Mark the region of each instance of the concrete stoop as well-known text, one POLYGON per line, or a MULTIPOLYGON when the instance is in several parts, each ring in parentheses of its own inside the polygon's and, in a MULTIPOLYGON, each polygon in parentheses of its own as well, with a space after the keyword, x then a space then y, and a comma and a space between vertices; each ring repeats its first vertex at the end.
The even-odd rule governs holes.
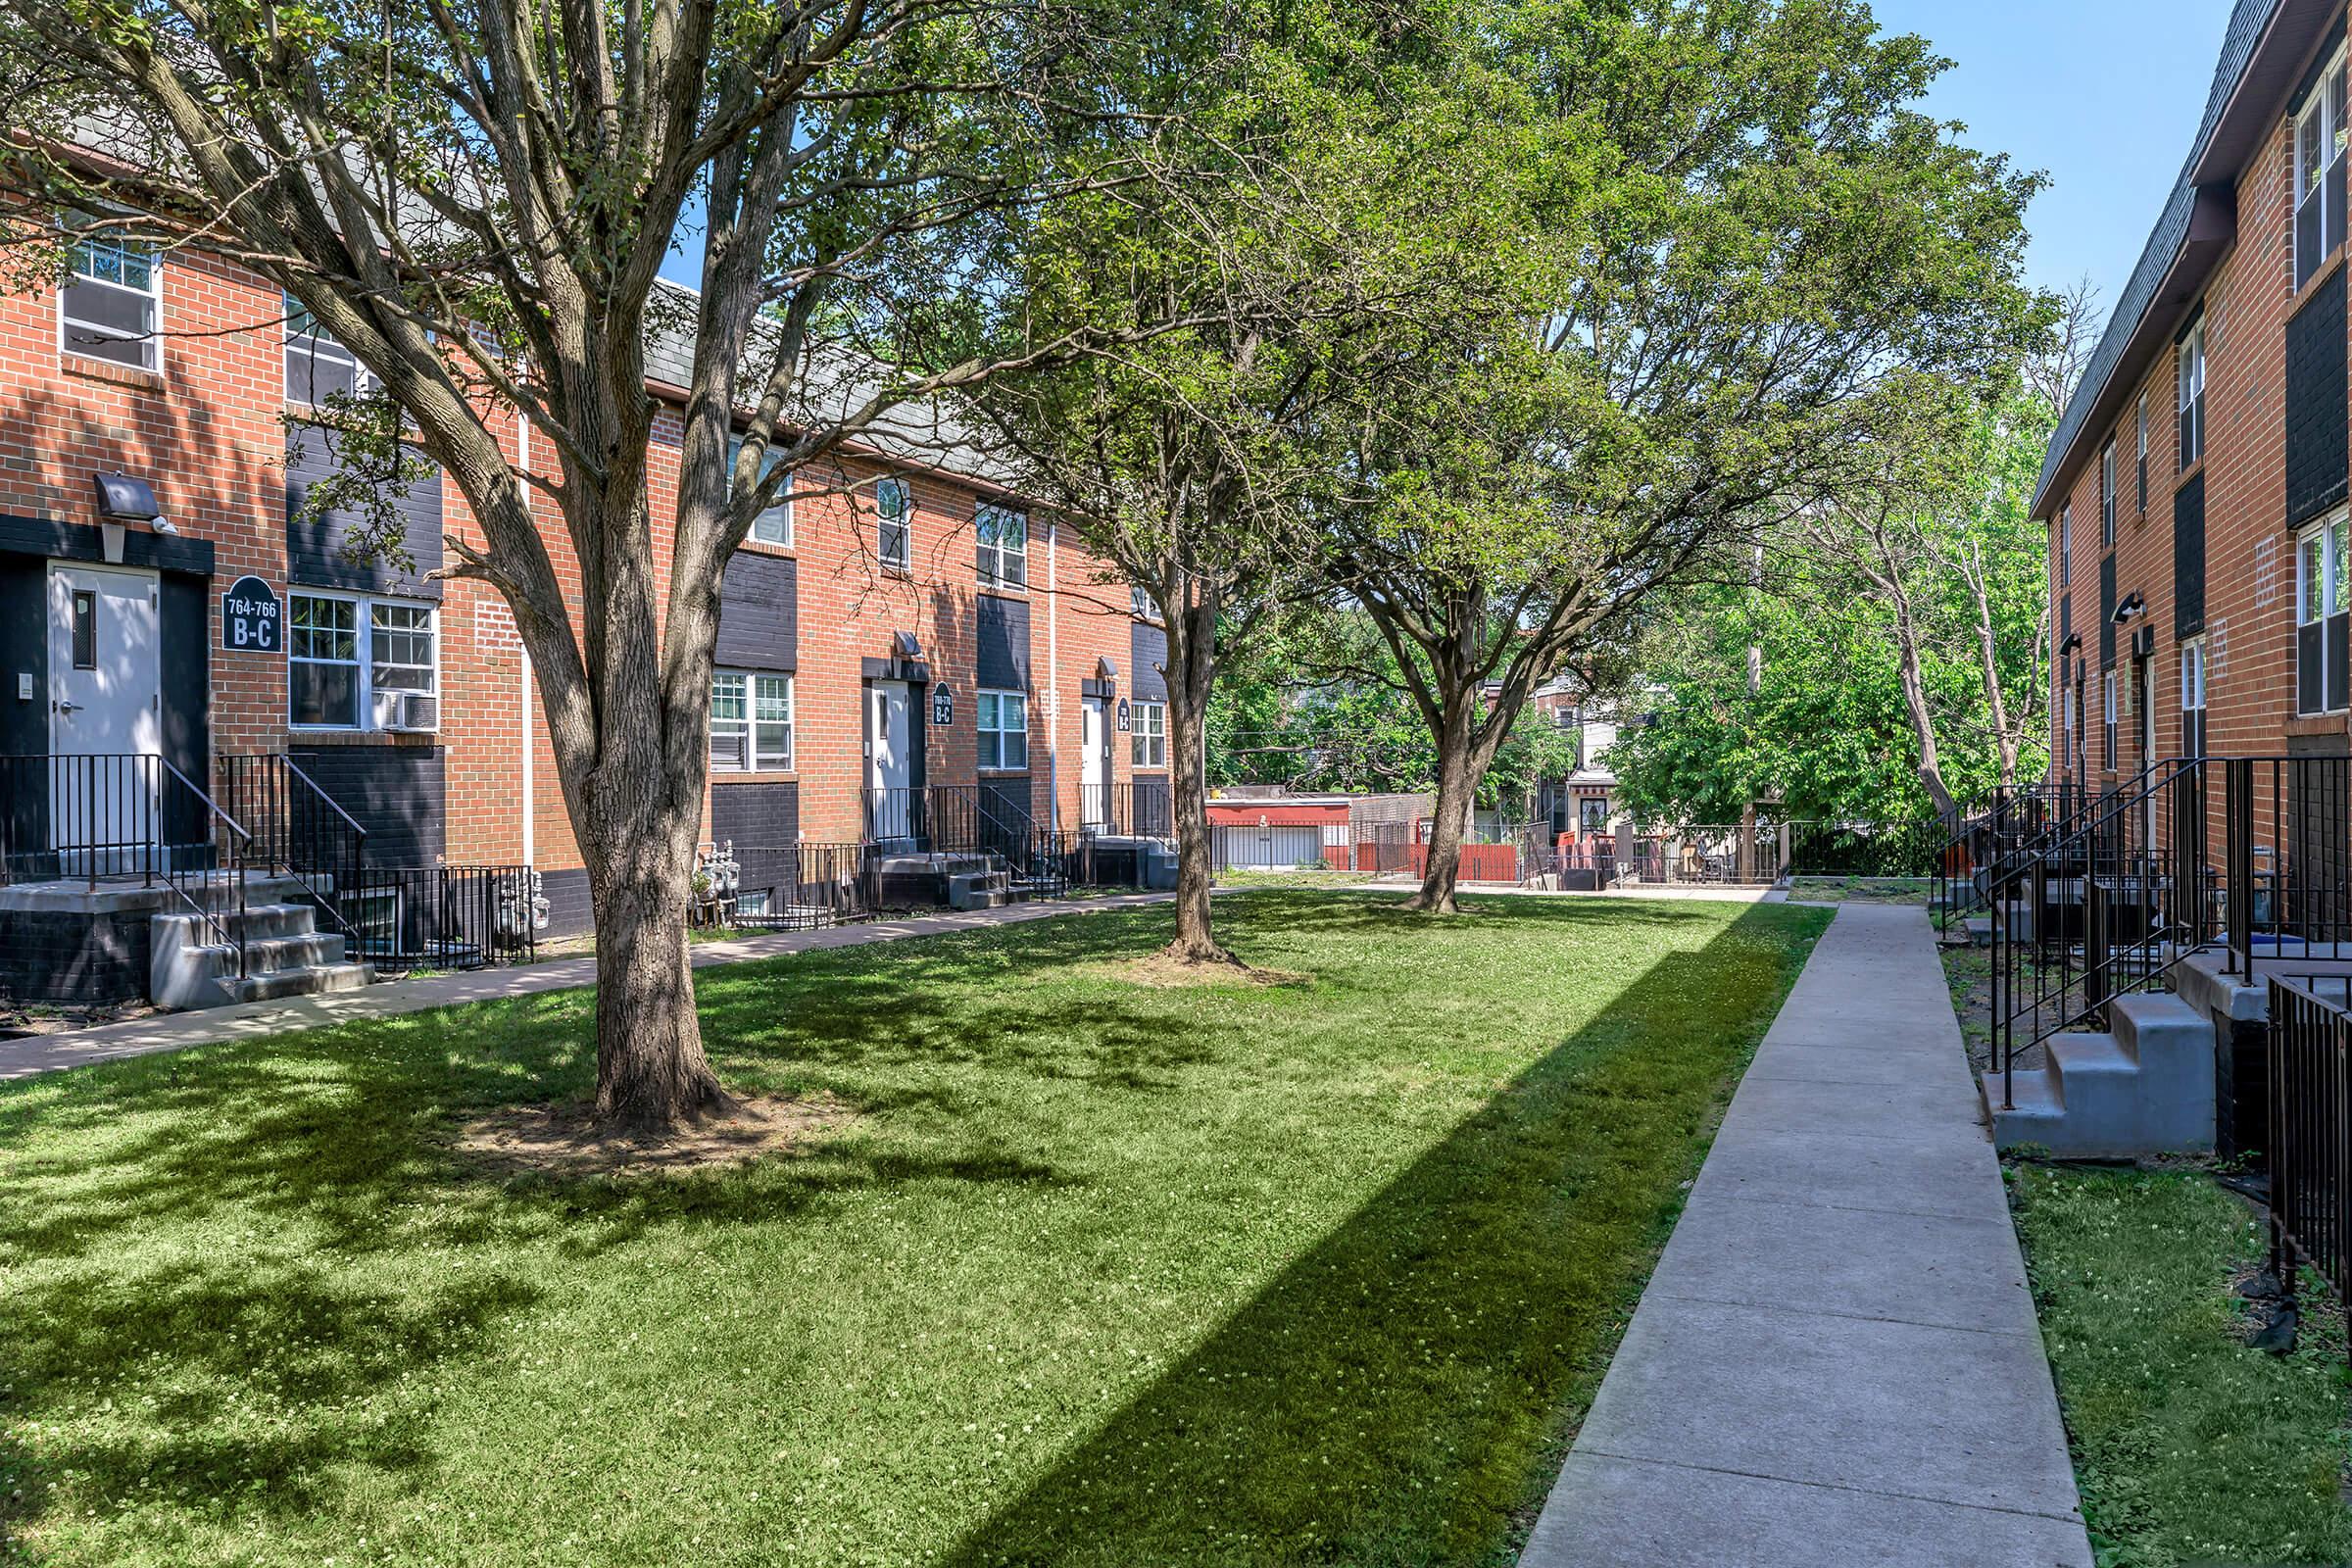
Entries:
POLYGON ((1996 1147, 2006 1150, 2031 1144, 2060 1157, 2127 1157, 2164 1152, 2211 1151, 2216 1128, 2215 1033, 2211 1020, 2169 993, 2123 996, 2108 1004, 2111 1033, 2069 1032, 2050 1039, 2044 1068, 2014 1075, 2011 1106, 2003 1109, 2003 1081, 1998 1073, 1984 1074, 1980 1087, 1996 1147))
POLYGON ((254 904, 221 917, 229 932, 244 939, 247 972, 239 976, 235 945, 210 942, 206 918, 191 912, 159 913, 151 918, 150 1000, 163 1008, 189 1009, 355 990, 372 983, 373 971, 368 964, 349 960, 343 936, 317 930, 317 909, 308 904, 288 900, 254 904))

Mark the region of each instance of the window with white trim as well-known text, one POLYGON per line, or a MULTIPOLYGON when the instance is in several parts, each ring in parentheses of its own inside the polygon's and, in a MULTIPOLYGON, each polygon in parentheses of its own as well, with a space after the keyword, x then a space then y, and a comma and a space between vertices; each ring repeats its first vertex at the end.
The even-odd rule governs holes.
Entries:
POLYGON ((97 232, 76 239, 72 246, 69 274, 61 291, 60 345, 63 353, 148 370, 159 370, 163 264, 157 250, 111 233, 97 232))
POLYGON ((1017 692, 981 690, 977 695, 976 706, 979 744, 978 766, 985 770, 1016 770, 1028 767, 1028 747, 1025 695, 1017 692))
POLYGON ((401 731, 437 729, 437 608, 427 603, 296 592, 287 596, 289 723, 297 728, 401 731))
POLYGON ((2111 668, 2103 672, 2104 720, 2103 725, 2103 768, 2111 773, 2116 767, 2118 736, 2118 690, 2116 672, 2111 668))
POLYGON ((2062 687, 2062 726, 2058 740, 2052 749, 2065 764, 2071 763, 2075 771, 2081 771, 2080 733, 2076 709, 2076 692, 2070 684, 2062 687))
POLYGON ((2202 459, 2205 426, 2206 358, 2206 325, 2201 316, 2191 326, 2180 345, 2177 372, 2179 438, 2179 470, 2184 472, 2202 459))
POLYGON ((364 396, 375 388, 374 378, 349 350, 319 326, 308 309, 290 295, 284 295, 284 356, 285 373, 284 398, 287 403, 323 407, 336 395, 364 396))
POLYGON ((2071 503, 2062 504, 2059 521, 2058 539, 2059 549, 2059 580, 2062 587, 2071 581, 2071 503))
POLYGON ((719 669, 713 673, 710 710, 710 765, 713 771, 779 771, 793 768, 793 678, 789 675, 719 669))
POLYGON ((976 510, 977 559, 978 575, 983 583, 998 586, 1025 586, 1026 579, 1028 517, 1020 512, 993 505, 982 505, 976 510))
POLYGON ((2293 224, 2295 284, 2300 289, 2345 239, 2346 55, 2339 44, 2305 102, 2294 114, 2295 214, 2293 224))
POLYGON ((2202 636, 2183 641, 2180 647, 2180 667, 2182 725, 2182 757, 2191 760, 2205 757, 2207 750, 2206 710, 2206 645, 2202 636))
POLYGON ((883 565, 905 570, 911 569, 911 494, 906 481, 895 478, 885 478, 876 485, 875 502, 878 520, 876 546, 877 559, 883 565))
POLYGON ((2297 552, 2297 627, 2296 658, 2298 713, 2313 714, 2342 710, 2347 705, 2347 632, 2352 626, 2352 572, 2347 571, 2347 514, 2341 510, 2300 535, 2297 552))
POLYGON ((1155 622, 1164 620, 1164 614, 1155 597, 1150 589, 1138 584, 1132 585, 1131 596, 1132 612, 1134 615, 1155 622))
MULTIPOLYGON (((793 544, 792 474, 786 473, 774 505, 763 510, 755 516, 747 537, 756 542, 788 547, 793 544)), ((763 456, 760 472, 762 482, 774 474, 780 465, 781 455, 771 447, 763 456)), ((730 436, 727 454, 728 469, 731 477, 743 445, 743 437, 730 436)))
POLYGON ((2103 548, 2114 546, 2117 535, 2117 487, 2115 443, 2111 438, 2102 448, 2100 455, 2100 476, 2101 541, 2103 548))
POLYGON ((2147 394, 2144 389, 2137 398, 2135 415, 2136 434, 2136 510, 2144 514, 2147 508, 2148 488, 2149 432, 2147 407, 2147 394))
POLYGON ((1166 766, 1166 710, 1163 702, 1139 702, 1131 704, 1131 765, 1135 767, 1159 768, 1166 766))

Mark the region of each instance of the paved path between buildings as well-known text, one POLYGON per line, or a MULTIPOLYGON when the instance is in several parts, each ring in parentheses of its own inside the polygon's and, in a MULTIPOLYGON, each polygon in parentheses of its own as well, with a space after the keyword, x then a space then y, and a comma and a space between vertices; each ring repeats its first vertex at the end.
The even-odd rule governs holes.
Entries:
MULTIPOLYGON (((0 1041, 0 1082, 103 1061, 287 1031, 495 999, 593 986, 596 959, 591 956, 391 982, 334 995, 242 1004, 191 1012, 170 1013, 62 1035, 0 1041)), ((1041 903, 699 944, 691 952, 696 968, 823 950, 1165 902, 1172 895, 1157 893, 1041 903)))
POLYGON ((1923 909, 1848 903, 1819 945, 1747 1073, 1523 1556, 1521 1568, 2089 1568, 2090 1555, 2056 1401, 2002 1188, 1923 909))

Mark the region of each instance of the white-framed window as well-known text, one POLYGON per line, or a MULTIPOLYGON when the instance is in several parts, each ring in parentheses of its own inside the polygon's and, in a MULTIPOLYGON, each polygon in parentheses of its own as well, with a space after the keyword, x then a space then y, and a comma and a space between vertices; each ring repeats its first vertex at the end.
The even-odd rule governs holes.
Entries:
POLYGON ((1025 695, 1017 692, 981 690, 977 695, 976 707, 979 743, 978 767, 987 770, 1016 770, 1028 767, 1028 747, 1025 695))
POLYGON ((1163 702, 1138 702, 1131 704, 1131 766, 1145 768, 1160 768, 1166 766, 1166 710, 1163 702))
POLYGON ((2117 536, 2117 486, 2115 442, 2111 439, 2102 446, 2100 458, 2101 547, 2113 547, 2117 536))
POLYGON ((2297 554, 2297 712, 2309 714, 2338 711, 2347 706, 2347 631, 2352 625, 2352 561, 2347 561, 2348 514, 2340 510, 2299 535, 2297 554))
POLYGON ((875 499, 877 518, 876 556, 883 565, 903 570, 911 569, 911 492, 905 480, 887 477, 876 484, 875 499))
POLYGON ((2147 408, 2147 394, 2144 389, 2137 397, 2135 415, 2136 436, 2136 510, 2143 514, 2147 508, 2148 488, 2149 433, 2147 408))
POLYGON ((62 353, 148 370, 160 369, 163 263, 156 249, 101 230, 77 238, 72 246, 69 275, 61 291, 60 345, 62 353))
POLYGON ((2296 288, 2302 287, 2343 241, 2345 234, 2346 75, 2346 55, 2340 44, 2295 116, 2294 260, 2296 288))
POLYGON ((1138 617, 1156 622, 1164 621, 1164 614, 1154 595, 1143 585, 1132 585, 1131 595, 1132 613, 1138 617))
POLYGON ((718 670, 713 672, 710 710, 710 764, 713 771, 758 771, 788 770, 793 767, 793 676, 734 670, 718 670))
POLYGON ((2180 670, 2182 720, 2182 756, 2188 760, 2206 756, 2207 744, 2206 715, 2206 644, 2201 636, 2184 641, 2180 646, 2180 670))
MULTIPOLYGON (((792 474, 784 477, 775 505, 763 510, 755 516, 748 535, 751 540, 766 544, 789 547, 793 544, 792 474)), ((781 455, 771 447, 763 457, 760 473, 762 481, 773 475, 780 465, 781 455)), ((730 476, 741 452, 743 439, 739 436, 730 436, 727 458, 730 476)))
POLYGON ((2053 748, 2053 752, 2066 762, 2072 763, 2076 771, 2080 771, 2079 738, 2078 717, 2076 711, 2076 692, 2070 684, 2062 687, 2062 726, 2058 742, 2053 748))
POLYGON ((2206 325, 2201 316, 2191 326, 2180 346, 2177 374, 2179 432, 2179 470, 2184 472, 2201 460, 2205 425, 2206 361, 2206 325))
POLYGON ((322 406, 338 394, 362 396, 375 388, 374 378, 344 346, 322 328, 303 304, 288 294, 282 298, 285 315, 284 333, 285 402, 309 406, 322 406))
POLYGON ((982 505, 976 511, 977 566, 980 579, 984 584, 1018 587, 1026 584, 1028 518, 1024 513, 993 505, 982 505))
POLYGON ((2064 503, 2061 508, 2058 536, 2059 552, 2059 579, 2062 586, 2071 581, 2071 503, 2064 503))
POLYGON ((2116 767, 2118 737, 2118 685, 2115 670, 2109 669, 2103 672, 2104 720, 2103 725, 2103 768, 2111 773, 2116 767))
POLYGON ((372 599, 297 591, 287 597, 289 722, 294 728, 426 732, 437 728, 438 610, 427 602, 372 599))

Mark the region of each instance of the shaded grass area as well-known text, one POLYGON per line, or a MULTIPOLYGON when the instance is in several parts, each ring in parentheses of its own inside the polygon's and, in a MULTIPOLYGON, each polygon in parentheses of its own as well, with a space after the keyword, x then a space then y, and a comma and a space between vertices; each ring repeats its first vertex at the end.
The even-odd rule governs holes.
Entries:
POLYGON ((1790 877, 1788 897, 1799 902, 1925 905, 1933 890, 1933 878, 1826 875, 1790 877))
POLYGON ((2247 1347, 2248 1309, 2230 1294, 2232 1283, 2267 1256, 2265 1234, 2250 1210, 2201 1172, 2075 1169, 2025 1165, 2012 1169, 2014 1206, 2072 1445, 2084 1512, 2102 1568, 2337 1563, 2352 1559, 2352 1516, 2343 1499, 2346 1401, 2340 1317, 2314 1333, 2308 1312, 2303 1344, 2284 1359, 2247 1347))
MULTIPOLYGON (((1263 869, 1251 870, 1225 868, 1215 873, 1215 885, 1221 888, 1262 888, 1299 890, 1358 889, 1377 880, 1374 872, 1333 869, 1263 869)), ((1418 887, 1418 879, 1391 878, 1392 884, 1398 887, 1418 887)))
POLYGON ((727 1080, 754 1092, 838 1096, 859 1119, 806 1154, 718 1173, 584 1181, 490 1176, 452 1152, 455 1129, 495 1104, 580 1096, 593 1079, 586 994, 555 994, 119 1063, 0 1089, 0 1513, 1 1560, 54 1563, 1051 1564, 1504 1563, 1584 1411, 1733 1082, 1827 917, 1779 906, 1494 899, 1434 926, 1374 898, 1263 891, 1219 906, 1220 928, 1250 962, 1313 976, 1306 985, 1155 990, 1110 981, 1101 967, 1166 940, 1165 908, 1128 909, 705 972, 708 1041, 727 1080))

